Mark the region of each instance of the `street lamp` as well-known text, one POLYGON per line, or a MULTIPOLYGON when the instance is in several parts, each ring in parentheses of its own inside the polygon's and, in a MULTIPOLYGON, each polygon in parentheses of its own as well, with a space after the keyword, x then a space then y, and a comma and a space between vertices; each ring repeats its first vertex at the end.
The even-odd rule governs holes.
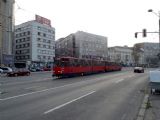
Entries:
POLYGON ((148 12, 151 12, 156 15, 159 19, 159 33, 158 31, 159 37, 159 51, 158 56, 160 60, 160 11, 157 13, 155 12, 151 9, 149 9, 148 12))

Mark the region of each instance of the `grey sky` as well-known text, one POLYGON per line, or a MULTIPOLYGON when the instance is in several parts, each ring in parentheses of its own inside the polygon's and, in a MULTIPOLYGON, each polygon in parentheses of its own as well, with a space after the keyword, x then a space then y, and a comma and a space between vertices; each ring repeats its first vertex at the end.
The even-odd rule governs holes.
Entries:
POLYGON ((114 46, 119 45, 121 46, 126 45, 131 46, 135 43, 147 41, 145 42, 158 42, 158 34, 149 34, 147 38, 142 38, 140 34, 138 35, 138 39, 133 38, 136 31, 140 32, 143 28, 147 28, 148 31, 158 31, 158 17, 151 13, 147 13, 148 9, 152 9, 157 13, 160 9, 159 5, 160 1, 158 0, 16 0, 15 11, 16 21, 16 25, 26 21, 34 19, 34 15, 37 14, 44 17, 49 18, 52 22, 52 26, 56 28, 56 39, 66 36, 79 30, 104 36, 108 37, 109 46, 114 46), (18 5, 20 8, 22 9, 18 9, 18 5))

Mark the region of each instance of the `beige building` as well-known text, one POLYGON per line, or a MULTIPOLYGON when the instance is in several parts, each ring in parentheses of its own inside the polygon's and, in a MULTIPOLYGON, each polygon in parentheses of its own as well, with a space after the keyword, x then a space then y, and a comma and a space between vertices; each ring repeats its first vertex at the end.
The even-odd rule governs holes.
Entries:
POLYGON ((14 14, 13 9, 14 11, 14 6, 15 0, 0 0, 0 65, 8 65, 13 63, 13 57, 12 53, 13 49, 13 39, 14 23, 14 14))
POLYGON ((158 61, 158 56, 157 56, 159 52, 159 43, 144 42, 142 43, 138 43, 134 45, 134 54, 136 60, 137 58, 137 64, 144 64, 148 65, 153 64, 157 64, 159 60, 158 61))
POLYGON ((128 66, 129 65, 133 65, 134 62, 132 54, 133 50, 132 52, 132 48, 125 46, 123 47, 117 46, 113 47, 108 48, 108 59, 113 62, 118 62, 128 66))

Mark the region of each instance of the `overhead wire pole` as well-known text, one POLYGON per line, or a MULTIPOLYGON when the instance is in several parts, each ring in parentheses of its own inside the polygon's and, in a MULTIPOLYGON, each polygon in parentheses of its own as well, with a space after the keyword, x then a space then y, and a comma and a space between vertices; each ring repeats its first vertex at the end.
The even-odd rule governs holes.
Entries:
POLYGON ((158 29, 159 33, 158 31, 159 35, 159 51, 158 56, 160 60, 160 11, 157 13, 156 13, 151 9, 149 9, 148 12, 152 12, 154 14, 159 18, 158 22, 159 30, 158 29))

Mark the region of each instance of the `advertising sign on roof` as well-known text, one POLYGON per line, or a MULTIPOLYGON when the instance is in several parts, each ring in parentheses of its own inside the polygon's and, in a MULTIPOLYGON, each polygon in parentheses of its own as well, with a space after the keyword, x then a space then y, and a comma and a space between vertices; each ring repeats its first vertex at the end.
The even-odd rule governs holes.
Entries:
POLYGON ((38 15, 35 16, 36 21, 42 24, 44 24, 50 26, 51 26, 51 21, 49 19, 42 17, 38 15))

